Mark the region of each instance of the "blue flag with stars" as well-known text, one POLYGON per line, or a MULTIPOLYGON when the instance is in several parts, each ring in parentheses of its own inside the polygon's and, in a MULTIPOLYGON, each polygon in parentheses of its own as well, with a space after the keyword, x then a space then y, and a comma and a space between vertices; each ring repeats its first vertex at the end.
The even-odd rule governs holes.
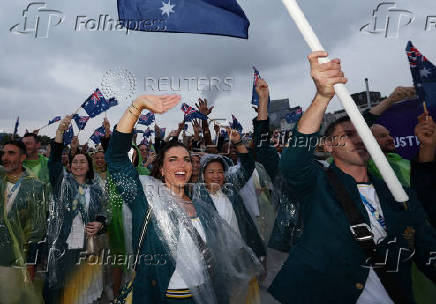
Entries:
POLYGON ((301 107, 296 107, 298 108, 294 109, 288 113, 286 114, 285 119, 287 123, 294 123, 298 122, 301 117, 303 113, 301 107))
POLYGON ((155 116, 154 113, 150 112, 145 115, 140 115, 138 122, 138 124, 141 124, 147 126, 151 125, 155 120, 155 116))
POLYGON ((242 133, 243 129, 242 125, 239 122, 236 117, 232 114, 232 123, 230 125, 231 128, 238 131, 240 133, 242 133))
POLYGON ((406 50, 408 57, 411 71, 417 95, 418 95, 421 102, 426 101, 427 107, 436 108, 436 68, 426 57, 422 55, 418 49, 414 47, 411 41, 409 41, 406 50))
POLYGON ((207 120, 207 116, 201 113, 197 110, 190 106, 185 103, 183 103, 181 109, 184 113, 184 121, 187 122, 191 122, 192 120, 197 118, 203 120, 207 120))
POLYGON ((53 118, 54 119, 49 120, 48 125, 50 125, 56 122, 61 120, 61 116, 57 116, 53 118))
POLYGON ((104 137, 105 135, 105 129, 102 125, 101 127, 97 128, 91 136, 90 139, 95 143, 93 144, 98 145, 101 141, 101 137, 104 137))
POLYGON ((69 127, 64 133, 63 136, 63 144, 66 146, 70 144, 74 136, 74 133, 73 128, 71 123, 69 127))
MULTIPOLYGON (((252 92, 252 100, 251 105, 252 103, 253 107, 258 108, 259 104, 259 96, 256 90, 257 84, 258 84, 258 80, 261 79, 259 71, 253 65, 254 75, 253 85, 252 92)), ((270 101, 270 95, 268 98, 268 107, 269 109, 270 101)))
POLYGON ((131 30, 154 32, 195 33, 204 34, 221 35, 248 39, 248 30, 250 23, 241 7, 239 5, 236 0, 118 0, 118 9, 119 19, 124 26, 131 30))
POLYGON ((88 121, 91 118, 88 116, 80 116, 77 114, 73 115, 73 117, 75 121, 79 130, 84 130, 88 121))
POLYGON ((109 109, 110 108, 109 104, 99 89, 97 88, 87 99, 81 106, 91 118, 92 118, 109 109))

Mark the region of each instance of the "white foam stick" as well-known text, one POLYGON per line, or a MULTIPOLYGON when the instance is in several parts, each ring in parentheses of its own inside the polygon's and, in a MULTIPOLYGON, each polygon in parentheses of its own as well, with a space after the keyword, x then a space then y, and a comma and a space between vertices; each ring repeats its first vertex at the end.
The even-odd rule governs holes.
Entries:
MULTIPOLYGON (((335 84, 335 90, 336 94, 340 99, 345 110, 349 116, 351 121, 352 122, 365 145, 374 162, 378 168, 388 187, 397 202, 406 202, 409 198, 388 162, 380 147, 366 124, 364 119, 350 95, 350 94, 344 84, 335 84)), ((294 0, 282 0, 300 31, 312 51, 324 51, 324 49, 320 42, 296 1, 294 0)), ((320 63, 325 63, 331 60, 327 58, 320 58, 320 63)))

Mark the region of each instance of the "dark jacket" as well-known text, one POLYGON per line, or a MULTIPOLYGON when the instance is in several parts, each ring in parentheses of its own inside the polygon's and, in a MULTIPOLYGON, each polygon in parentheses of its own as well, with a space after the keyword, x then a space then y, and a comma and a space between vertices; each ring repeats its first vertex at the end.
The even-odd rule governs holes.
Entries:
POLYGON ((431 224, 436 230, 436 197, 435 193, 436 185, 436 161, 423 163, 420 163, 415 160, 411 160, 411 186, 416 192, 418 198, 422 204, 428 215, 431 224))
MULTIPOLYGON (((283 151, 280 163, 280 168, 301 203, 301 211, 304 223, 304 231, 301 237, 291 250, 289 257, 269 289, 273 296, 283 303, 355 303, 363 290, 369 271, 368 267, 363 267, 365 258, 361 249, 352 236, 349 227, 350 225, 328 182, 326 174, 313 157, 314 147, 294 144, 294 143, 310 142, 310 138, 317 137, 318 134, 304 135, 294 129, 292 143, 283 151)), ((402 288, 407 295, 407 302, 414 303, 412 291, 410 269, 413 260, 424 274, 436 282, 436 259, 431 259, 431 252, 436 250, 436 233, 426 220, 426 214, 418 200, 411 193, 407 208, 396 202, 383 181, 374 177, 370 177, 378 195, 387 226, 387 238, 378 246, 380 251, 388 252, 387 259, 388 267, 394 271, 398 268, 398 275, 402 283, 402 288), (402 235, 409 226, 415 230, 414 240, 411 245, 402 235), (398 258, 404 249, 415 250, 413 258, 405 261, 398 258)), ((340 170, 333 163, 331 167, 336 175, 349 191, 351 197, 367 222, 370 226, 369 218, 361 199, 354 179, 340 170)))

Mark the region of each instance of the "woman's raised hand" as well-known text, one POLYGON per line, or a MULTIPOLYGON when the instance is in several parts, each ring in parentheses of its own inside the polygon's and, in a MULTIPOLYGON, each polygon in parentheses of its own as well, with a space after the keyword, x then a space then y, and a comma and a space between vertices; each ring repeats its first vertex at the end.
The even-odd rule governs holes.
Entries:
POLYGON ((162 114, 174 107, 179 103, 181 99, 181 95, 172 94, 174 95, 139 95, 133 103, 135 107, 140 107, 141 110, 146 109, 154 113, 158 114, 162 114))

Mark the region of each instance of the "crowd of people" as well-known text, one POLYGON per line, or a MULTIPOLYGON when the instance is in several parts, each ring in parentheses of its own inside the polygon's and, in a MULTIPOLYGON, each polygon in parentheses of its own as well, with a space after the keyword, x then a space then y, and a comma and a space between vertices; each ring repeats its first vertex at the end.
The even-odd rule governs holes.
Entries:
MULTIPOLYGON (((156 124, 154 138, 137 144, 135 126, 143 110, 162 115, 181 101, 178 95, 141 95, 135 99, 112 129, 107 118, 103 122, 105 133, 100 145, 90 149, 74 138, 69 146, 64 146, 63 137, 71 123, 72 116, 66 116, 60 122, 55 136, 43 156, 37 131, 8 141, 2 147, 0 173, 1 203, 0 226, 0 303, 77 303, 169 303, 356 303, 360 304, 415 303, 433 303, 436 298, 436 159, 436 124, 427 111, 418 117, 415 133, 420 143, 419 153, 410 161, 395 153, 394 141, 386 127, 376 123, 377 119, 393 104, 415 95, 414 88, 399 87, 379 104, 363 114, 368 125, 409 197, 408 202, 396 202, 347 115, 330 124, 322 135, 319 131, 327 106, 335 94, 334 85, 347 82, 338 59, 323 64, 317 60, 328 55, 324 52, 314 52, 308 57, 317 94, 292 131, 287 129, 285 145, 280 145, 268 117, 269 86, 265 80, 259 79, 256 86, 259 102, 250 135, 244 134, 228 125, 212 124, 212 120, 192 120, 193 136, 186 136, 183 122, 165 138, 156 124)), ((211 116, 213 109, 201 98, 196 106, 202 115, 211 116)))

